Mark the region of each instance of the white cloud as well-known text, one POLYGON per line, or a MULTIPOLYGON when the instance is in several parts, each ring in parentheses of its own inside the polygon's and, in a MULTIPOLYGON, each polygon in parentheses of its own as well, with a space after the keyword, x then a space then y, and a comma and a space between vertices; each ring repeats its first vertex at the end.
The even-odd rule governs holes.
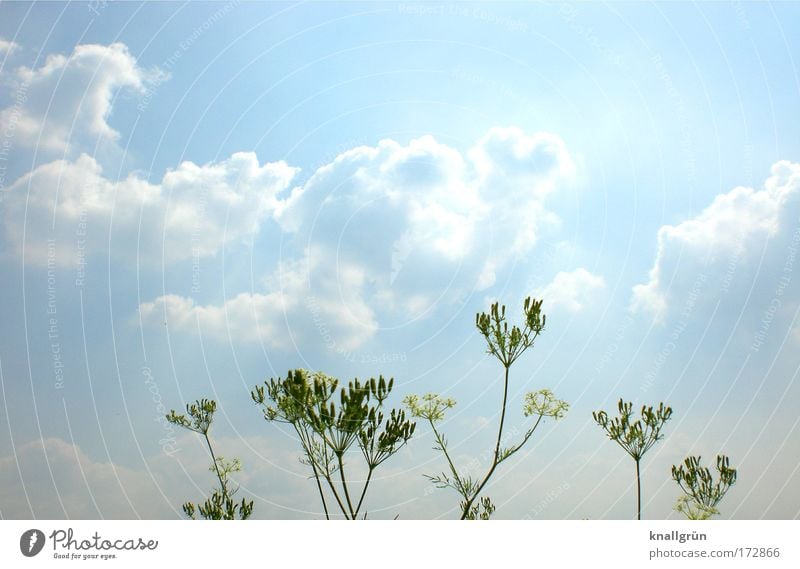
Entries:
POLYGON ((472 230, 480 201, 475 187, 466 183, 466 163, 459 152, 437 142, 430 136, 424 136, 404 146, 392 140, 381 140, 376 147, 362 146, 342 153, 332 163, 318 169, 304 186, 296 189, 278 218, 285 229, 299 234, 301 239, 312 241, 327 241, 330 231, 339 238, 337 254, 350 256, 363 254, 363 237, 378 241, 384 249, 401 240, 409 250, 423 245, 448 259, 457 260, 471 248, 472 230))
POLYGON ((9 186, 4 207, 5 235, 10 247, 30 264, 68 266, 83 263, 88 255, 105 254, 119 261, 158 265, 215 254, 228 243, 249 237, 271 218, 290 236, 295 252, 272 277, 265 290, 242 292, 217 305, 201 306, 189 298, 166 294, 141 306, 146 321, 168 321, 177 330, 208 330, 210 336, 256 339, 259 331, 271 345, 291 343, 287 322, 295 324, 290 332, 329 334, 336 348, 351 349, 375 334, 381 320, 395 326, 428 316, 438 304, 462 301, 466 294, 493 286, 504 267, 533 248, 542 231, 558 225, 559 218, 545 207, 547 197, 570 180, 574 166, 562 140, 548 133, 527 134, 516 128, 493 128, 465 154, 426 135, 403 144, 390 140, 350 149, 316 171, 285 199, 280 197, 298 171, 282 162, 260 165, 254 153, 238 153, 221 162, 199 165, 185 161, 155 184, 132 173, 122 180, 107 179, 97 159, 73 150, 98 137, 115 141, 119 135, 108 123, 113 95, 121 88, 143 92, 148 82, 159 78, 157 71, 143 71, 123 44, 77 46, 71 56, 51 55, 40 69, 20 68, 16 79, 26 87, 26 103, 0 112, 0 121, 15 121, 18 141, 68 153, 66 158, 41 165, 9 186))
POLYGON ((134 175, 115 182, 104 177, 101 167, 93 157, 83 154, 74 161, 60 160, 43 165, 19 179, 8 188, 4 207, 4 224, 7 240, 18 253, 24 252, 27 263, 45 265, 49 258, 58 265, 72 265, 80 261, 79 256, 97 253, 112 254, 120 260, 131 262, 137 259, 149 264, 213 255, 227 243, 245 239, 258 230, 263 221, 271 217, 279 202, 277 195, 286 188, 297 171, 282 162, 260 165, 254 153, 238 153, 223 161, 202 165, 186 162, 165 174, 159 184, 153 184, 134 175), (54 239, 55 247, 48 245, 54 239))
POLYGON ((166 323, 170 331, 196 333, 218 341, 232 340, 242 343, 256 342, 273 347, 290 348, 294 343, 301 345, 310 342, 327 345, 329 349, 342 352, 349 351, 357 347, 373 335, 377 329, 374 312, 364 301, 365 276, 363 269, 355 266, 330 266, 324 257, 311 254, 303 261, 284 266, 268 279, 267 285, 270 290, 264 293, 252 292, 239 294, 218 305, 198 305, 190 298, 173 295, 165 295, 139 306, 143 322, 152 325, 166 323))
POLYGON ((58 54, 49 55, 42 66, 36 69, 21 66, 14 75, 18 91, 24 92, 24 105, 13 106, 0 111, 0 130, 14 124, 15 142, 42 150, 61 152, 67 151, 72 143, 80 143, 77 147, 93 147, 100 140, 116 141, 120 134, 108 124, 112 99, 118 90, 127 89, 142 93, 149 82, 163 79, 163 74, 157 70, 143 70, 124 44, 116 43, 109 45, 77 45, 70 56, 58 54))
POLYGON ((405 146, 391 140, 384 140, 374 147, 361 146, 340 154, 333 162, 317 170, 302 187, 296 188, 277 218, 286 230, 294 233, 299 244, 312 244, 335 258, 362 265, 384 301, 402 311, 409 296, 418 297, 414 305, 427 308, 443 297, 460 296, 474 289, 482 290, 493 285, 505 264, 532 249, 542 228, 557 226, 558 218, 544 206, 546 197, 570 179, 573 166, 560 138, 541 132, 528 136, 518 129, 492 128, 465 156, 428 135, 411 141, 405 146))
POLYGON ((494 127, 468 152, 478 178, 481 196, 488 207, 486 218, 490 225, 486 227, 484 233, 491 231, 498 245, 509 249, 512 256, 524 254, 534 247, 543 228, 557 226, 560 221, 555 214, 546 210, 545 201, 548 196, 571 182, 575 173, 575 165, 562 139, 551 133, 539 132, 528 135, 516 127, 494 127))
MULTIPOLYGON (((18 445, 14 454, 0 456, 0 511, 4 519, 168 519, 185 518, 180 506, 186 501, 201 502, 217 482, 209 470, 210 458, 203 442, 193 434, 181 430, 170 444, 172 455, 156 451, 157 445, 139 441, 145 447, 153 451, 128 467, 93 458, 77 444, 51 437, 18 445)), ((243 470, 232 477, 233 483, 241 486, 238 496, 255 500, 254 518, 309 517, 307 513, 322 510, 315 495, 309 492, 307 468, 298 462, 296 450, 284 448, 292 441, 280 445, 265 437, 226 437, 213 435, 213 439, 218 455, 241 458, 243 470), (278 475, 275 470, 275 464, 281 465, 278 475)))
MULTIPOLYGON (((537 182, 547 181, 554 182, 574 174, 574 165, 562 139, 551 133, 540 132, 529 135, 517 127, 494 127, 470 150, 469 154, 479 175, 485 180, 490 178, 504 186, 511 182, 516 183, 522 178, 537 182)), ((536 193, 540 194, 549 193, 555 189, 552 184, 530 184, 536 187, 536 193)), ((522 192, 526 188, 517 188, 522 192)))
POLYGON ((557 223, 558 218, 544 207, 545 198, 571 178, 574 167, 561 139, 547 132, 527 135, 517 128, 493 128, 467 153, 467 157, 429 136, 413 140, 405 146, 391 140, 383 140, 375 147, 362 146, 340 154, 333 162, 317 170, 303 187, 296 188, 279 217, 284 228, 309 241, 329 240, 331 231, 337 236, 337 254, 363 257, 365 237, 378 242, 383 256, 387 250, 397 249, 403 257, 422 247, 447 262, 456 262, 493 243, 494 268, 508 260, 510 248, 514 254, 524 253, 535 245, 541 225, 557 223))
POLYGON ((464 154, 426 135, 404 144, 390 140, 350 149, 314 172, 287 197, 280 197, 298 171, 282 162, 260 165, 254 153, 238 153, 223 161, 204 165, 184 162, 154 183, 133 173, 118 181, 107 178, 98 159, 79 151, 121 136, 109 123, 114 98, 122 90, 145 93, 149 84, 164 79, 162 71, 142 69, 123 43, 107 45, 78 45, 70 55, 52 54, 36 69, 23 67, 14 72, 19 94, 15 105, 0 111, 0 123, 15 126, 16 143, 62 153, 64 158, 40 165, 7 188, 3 220, 9 248, 33 265, 81 266, 89 255, 106 254, 118 262, 143 263, 150 267, 216 254, 228 243, 248 238, 273 218, 287 235, 294 252, 273 275, 265 289, 242 292, 216 305, 202 306, 187 298, 166 293, 141 307, 148 322, 170 321, 175 330, 204 329, 217 338, 230 334, 240 340, 254 339, 253 330, 261 331, 271 344, 291 343, 287 322, 295 323, 292 332, 317 328, 315 334, 331 334, 336 347, 347 350, 367 340, 384 323, 394 328, 431 314, 438 304, 462 301, 468 293, 493 287, 505 267, 534 247, 542 232, 558 226, 560 219, 546 207, 547 197, 570 181, 575 168, 562 139, 550 133, 528 134, 517 128, 493 128, 464 154))
POLYGON ((583 309, 591 300, 592 295, 605 287, 605 281, 602 276, 595 275, 583 268, 579 268, 570 272, 559 272, 549 284, 537 292, 536 296, 544 299, 545 304, 551 307, 561 307, 571 312, 577 312, 583 309))
POLYGON ((20 48, 19 44, 18 44, 13 41, 0 38, 0 56, 9 56, 20 48))
POLYGON ((4 518, 73 519, 96 519, 100 517, 119 519, 169 517, 170 506, 160 500, 159 483, 165 483, 163 478, 154 480, 145 473, 109 463, 94 461, 80 448, 57 438, 46 438, 18 446, 14 455, 0 457, 0 499, 4 518), (18 467, 23 475, 20 480, 18 467))
POLYGON ((265 290, 239 294, 219 305, 199 306, 187 298, 165 296, 141 307, 149 322, 161 323, 165 314, 170 325, 180 329, 207 330, 211 336, 266 341, 273 346, 285 346, 293 337, 321 339, 332 348, 351 350, 370 338, 381 326, 396 327, 427 316, 441 303, 461 302, 466 294, 491 287, 506 264, 532 248, 541 227, 552 223, 556 215, 546 211, 543 201, 573 169, 560 138, 542 134, 527 136, 517 129, 494 129, 471 150, 467 157, 427 135, 404 144, 384 139, 374 147, 362 146, 346 151, 312 174, 304 184, 293 189, 289 198, 275 205, 276 219, 302 254, 289 269, 279 269, 265 290), (502 173, 507 187, 499 187, 497 176, 502 173))
POLYGON ((675 306, 675 298, 684 296, 695 281, 718 284, 722 292, 727 292, 736 273, 755 271, 760 266, 762 271, 780 269, 785 260, 793 231, 797 227, 800 193, 800 165, 782 161, 774 164, 762 190, 738 186, 727 193, 717 196, 712 203, 697 216, 679 224, 662 226, 658 232, 658 250, 648 281, 633 287, 632 310, 650 313, 658 321, 663 321, 669 310, 675 306))

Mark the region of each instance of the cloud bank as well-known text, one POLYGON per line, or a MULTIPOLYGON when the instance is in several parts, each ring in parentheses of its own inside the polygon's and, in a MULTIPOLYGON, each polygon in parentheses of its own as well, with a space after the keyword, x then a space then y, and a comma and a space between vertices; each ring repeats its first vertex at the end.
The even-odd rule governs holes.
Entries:
MULTIPOLYGON (((141 306, 141 314, 148 323, 167 323, 170 328, 244 340, 257 340, 272 346, 285 346, 314 333, 330 337, 329 346, 348 351, 357 347, 383 326, 395 327, 428 317, 437 306, 460 302, 468 295, 494 285, 496 273, 534 248, 540 233, 558 226, 558 216, 546 208, 547 196, 569 186, 574 168, 562 140, 546 132, 529 135, 516 128, 493 128, 465 154, 426 135, 403 144, 390 139, 348 150, 318 169, 273 208, 273 217, 300 253, 265 278, 266 289, 241 293, 219 305, 198 305, 190 298, 166 294, 141 306)), ((595 286, 595 280, 575 286, 595 286)))
MULTIPOLYGON (((80 144, 92 149, 103 141, 116 142, 121 136, 108 122, 114 96, 120 91, 125 90, 143 94, 148 83, 164 79, 164 74, 157 69, 148 70, 141 67, 123 43, 114 43, 106 46, 93 44, 77 45, 71 55, 50 54, 42 66, 35 69, 23 66, 16 70, 13 76, 15 91, 24 92, 25 105, 9 107, 0 111, 0 130, 5 131, 13 124, 15 143, 44 152, 64 153, 80 144)), ((8 53, 17 48, 7 42, 6 49, 8 53)))
POLYGON ((651 315, 657 321, 662 322, 681 306, 698 282, 708 283, 703 298, 732 297, 735 309, 739 311, 747 299, 754 279, 767 278, 777 287, 781 277, 791 277, 795 262, 800 221, 800 165, 784 160, 773 165, 762 189, 738 187, 716 197, 712 203, 696 216, 676 225, 664 225, 658 230, 656 259, 646 282, 634 286, 631 306, 633 310, 651 315))

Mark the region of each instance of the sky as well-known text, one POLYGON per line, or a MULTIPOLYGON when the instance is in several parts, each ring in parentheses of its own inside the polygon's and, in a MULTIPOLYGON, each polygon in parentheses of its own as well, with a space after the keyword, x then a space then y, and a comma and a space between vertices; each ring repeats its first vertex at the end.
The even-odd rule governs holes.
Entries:
MULTIPOLYGON (((0 517, 4 518, 180 518, 183 501, 200 499, 215 483, 201 439, 165 423, 163 413, 205 396, 220 405, 210 434, 220 454, 243 462, 235 481, 255 505, 254 518, 320 518, 321 506, 291 430, 265 420, 249 396, 253 387, 296 368, 318 369, 339 378, 395 377, 392 407, 408 394, 439 393, 458 401, 441 425, 459 465, 485 471, 499 420, 503 372, 475 328, 475 315, 498 301, 518 320, 527 295, 543 299, 547 328, 510 372, 508 432, 521 435, 529 425, 521 410, 525 393, 546 387, 571 405, 563 420, 546 420, 522 451, 501 465, 486 492, 497 506, 497 519, 628 519, 635 516, 634 465, 591 419, 593 410, 614 410, 620 397, 638 407, 665 402, 675 410, 662 439, 643 460, 644 518, 679 519, 670 468, 690 455, 727 455, 740 477, 719 507, 723 519, 796 519, 800 514, 800 382, 800 283, 795 273, 800 242, 800 39, 791 26, 800 16, 796 3, 246 3, 96 2, 0 4, 0 517)), ((427 425, 420 423, 410 443, 380 468, 366 501, 370 518, 456 518, 459 496, 426 481, 445 467, 427 425)))

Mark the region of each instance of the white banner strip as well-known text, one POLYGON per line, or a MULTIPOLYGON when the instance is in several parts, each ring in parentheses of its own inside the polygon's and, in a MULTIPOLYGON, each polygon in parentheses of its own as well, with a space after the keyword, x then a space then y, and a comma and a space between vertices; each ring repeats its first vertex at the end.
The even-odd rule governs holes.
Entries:
POLYGON ((593 567, 638 568, 650 564, 654 567, 800 567, 800 521, 712 521, 700 522, 634 521, 501 521, 479 522, 411 521, 243 521, 226 522, 184 521, 0 521, 0 568, 51 566, 137 568, 145 566, 204 567, 309 567, 313 564, 331 568, 390 567, 593 567))

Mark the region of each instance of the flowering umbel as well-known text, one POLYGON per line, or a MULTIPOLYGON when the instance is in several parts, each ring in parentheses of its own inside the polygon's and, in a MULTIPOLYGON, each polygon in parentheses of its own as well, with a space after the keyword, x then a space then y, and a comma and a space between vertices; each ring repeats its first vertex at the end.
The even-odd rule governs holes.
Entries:
POLYGON ((555 419, 559 419, 563 418, 569 408, 569 404, 562 400, 557 399, 549 389, 542 389, 535 392, 530 392, 525 395, 525 400, 523 408, 524 415, 527 417, 531 416, 552 417, 555 419))
POLYGON ((460 494, 461 520, 489 519, 495 508, 489 497, 480 497, 481 492, 488 482, 498 465, 518 451, 528 441, 544 418, 550 417, 556 420, 562 418, 568 409, 568 404, 556 398, 550 390, 544 389, 528 393, 525 397, 523 412, 526 417, 536 417, 535 422, 525 433, 521 441, 509 447, 501 447, 502 437, 508 400, 509 370, 524 352, 532 346, 545 327, 546 318, 542 311, 542 301, 528 297, 523 304, 524 325, 510 325, 506 318, 506 307, 493 303, 488 313, 477 313, 476 318, 476 327, 487 343, 487 353, 495 357, 504 368, 503 397, 497 439, 488 471, 481 479, 475 479, 459 472, 447 448, 447 441, 436 425, 444 419, 445 412, 455 406, 455 400, 431 392, 422 396, 412 395, 405 397, 404 402, 412 416, 429 421, 436 444, 434 449, 442 452, 447 462, 448 471, 427 478, 439 488, 451 488, 460 494))
POLYGON ((500 305, 496 302, 492 304, 488 313, 477 313, 476 318, 476 326, 487 342, 487 352, 495 357, 508 369, 526 350, 532 346, 545 327, 546 317, 542 312, 542 301, 527 297, 524 302, 523 311, 525 323, 522 328, 512 324, 510 330, 505 316, 506 310, 505 305, 500 305))
POLYGON ((194 519, 196 510, 205 520, 233 520, 237 518, 244 520, 251 516, 253 509, 253 501, 247 501, 243 498, 240 502, 235 501, 233 497, 239 489, 230 487, 229 474, 241 471, 241 464, 238 458, 227 460, 222 457, 216 457, 208 434, 210 429, 217 406, 216 400, 200 399, 194 403, 186 405, 186 414, 178 414, 172 409, 166 417, 167 421, 178 426, 199 434, 205 439, 212 459, 212 466, 208 469, 216 473, 219 484, 219 488, 213 490, 211 496, 204 502, 197 505, 191 502, 183 503, 183 510, 188 517, 194 519))
POLYGON ((298 437, 303 454, 301 461, 311 467, 326 518, 330 519, 323 481, 346 519, 356 520, 359 515, 374 471, 406 444, 413 434, 416 424, 406 418, 405 411, 395 408, 384 414, 384 405, 393 389, 394 379, 387 380, 382 376, 363 381, 355 379, 340 388, 339 380, 323 373, 299 369, 288 372, 286 378, 272 378, 250 392, 253 401, 260 406, 267 421, 287 423, 293 427, 298 437), (347 481, 345 456, 354 448, 358 448, 367 468, 367 476, 358 499, 350 491, 353 483, 347 481), (338 474, 339 481, 334 480, 334 474, 338 474), (338 404, 335 396, 338 390, 338 404))
POLYGON ((606 412, 602 410, 593 413, 594 420, 606 433, 608 437, 622 448, 634 459, 636 467, 637 497, 637 519, 641 520, 641 489, 640 462, 645 454, 664 436, 660 433, 666 422, 672 417, 672 409, 661 402, 657 408, 650 406, 642 406, 639 419, 633 420, 633 404, 620 399, 618 403, 619 416, 610 419, 606 412))
POLYGON ((410 395, 404 398, 404 403, 413 417, 422 418, 432 422, 438 422, 444 419, 445 411, 452 408, 456 405, 456 401, 451 398, 446 398, 434 393, 429 393, 420 397, 416 395, 410 395))
POLYGON ((716 469, 719 476, 715 482, 709 468, 700 466, 701 456, 688 456, 682 465, 672 467, 672 477, 684 493, 679 499, 675 508, 678 512, 683 513, 688 519, 701 520, 708 519, 720 513, 716 507, 728 491, 736 482, 738 474, 736 469, 730 468, 728 456, 718 455, 716 459, 716 469))

